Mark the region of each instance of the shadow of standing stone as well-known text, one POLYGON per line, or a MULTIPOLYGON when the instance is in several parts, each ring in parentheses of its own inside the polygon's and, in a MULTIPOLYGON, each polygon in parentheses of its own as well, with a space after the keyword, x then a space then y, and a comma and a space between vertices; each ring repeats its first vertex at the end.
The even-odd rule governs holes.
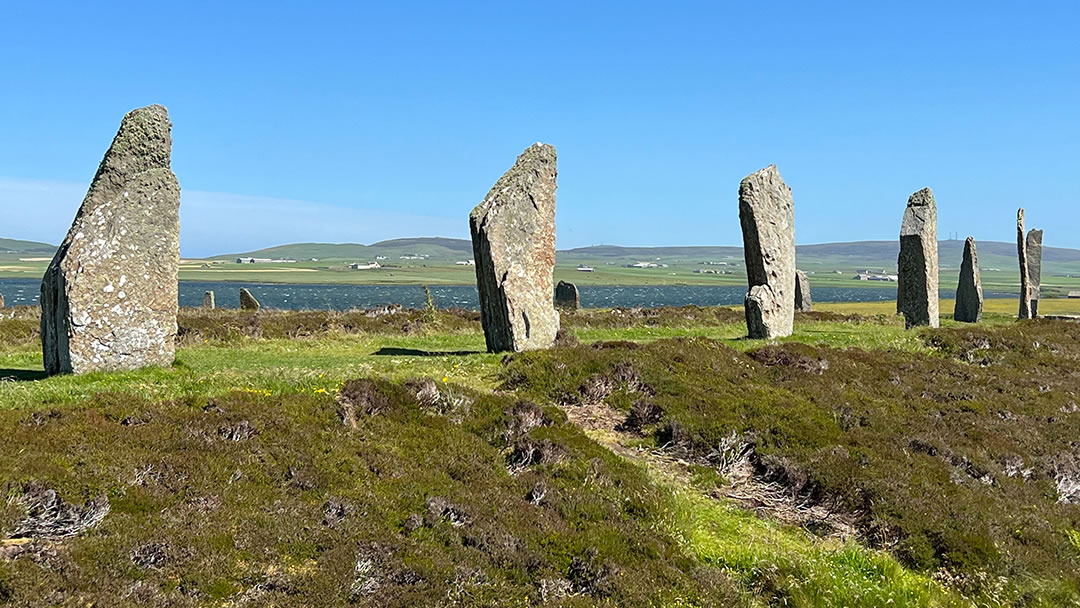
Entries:
POLYGON ((552 347, 559 327, 559 319, 552 297, 555 256, 555 208, 557 181, 556 152, 553 146, 537 143, 525 150, 510 169, 497 181, 485 198, 470 214, 470 229, 473 246, 482 323, 489 352, 534 350, 552 347))
POLYGON ((955 321, 974 323, 981 322, 983 307, 983 292, 981 284, 981 277, 974 238, 969 236, 965 242, 953 316, 955 321))
POLYGON ((906 327, 924 326, 939 327, 938 262, 937 223, 936 203, 930 188, 925 188, 909 196, 900 231, 900 251, 898 259, 898 310, 904 314, 906 327))
POLYGON ((170 365, 174 359, 177 333, 180 187, 171 169, 171 124, 165 107, 154 105, 128 112, 104 157, 69 230, 44 275, 41 287, 41 326, 44 367, 48 374, 135 369, 149 365, 170 365))

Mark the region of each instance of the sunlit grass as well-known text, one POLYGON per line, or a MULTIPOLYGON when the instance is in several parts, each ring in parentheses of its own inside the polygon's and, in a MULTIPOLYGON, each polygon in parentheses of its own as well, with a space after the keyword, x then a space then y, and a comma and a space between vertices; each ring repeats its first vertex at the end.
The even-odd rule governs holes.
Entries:
POLYGON ((731 577, 747 588, 784 589, 785 605, 798 607, 837 606, 859 607, 898 606, 964 606, 969 605, 929 577, 906 569, 887 553, 866 549, 853 542, 822 540, 802 530, 757 517, 746 511, 724 503, 708 499, 690 491, 680 491, 675 494, 676 513, 673 533, 694 554, 707 563, 722 567, 731 577))

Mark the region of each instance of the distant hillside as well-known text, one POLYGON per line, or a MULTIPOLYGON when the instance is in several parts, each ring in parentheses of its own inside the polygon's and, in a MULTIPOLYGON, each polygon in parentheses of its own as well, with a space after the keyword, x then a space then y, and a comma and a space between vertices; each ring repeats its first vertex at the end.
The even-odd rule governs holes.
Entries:
POLYGON ((685 246, 663 247, 627 247, 612 245, 598 245, 558 251, 558 253, 569 258, 602 258, 671 257, 676 256, 702 258, 739 257, 743 256, 741 247, 723 246, 685 246))
MULTIPOLYGON (((899 241, 862 241, 853 242, 801 245, 796 248, 800 266, 823 265, 834 267, 860 266, 894 269, 899 251, 899 241)), ((560 257, 576 261, 594 259, 632 259, 674 261, 703 261, 743 256, 741 247, 718 246, 632 247, 601 245, 559 251, 560 257)), ((984 267, 992 266, 1010 269, 1016 264, 1016 243, 981 241, 976 244, 980 265, 984 267)), ((939 241, 939 256, 943 267, 958 267, 962 258, 964 241, 958 240, 939 241)), ((1044 247, 1042 261, 1052 264, 1080 263, 1080 250, 1050 247, 1044 247)))
POLYGON ((241 257, 280 258, 304 260, 312 258, 327 259, 364 260, 382 256, 394 258, 404 255, 426 255, 437 260, 472 258, 472 246, 469 240, 434 237, 422 237, 420 238, 404 238, 382 241, 368 245, 356 243, 329 244, 325 243, 300 243, 277 246, 248 252, 217 255, 209 259, 231 259, 241 257))
POLYGON ((0 254, 53 255, 56 250, 56 246, 45 243, 5 238, 0 238, 0 254))

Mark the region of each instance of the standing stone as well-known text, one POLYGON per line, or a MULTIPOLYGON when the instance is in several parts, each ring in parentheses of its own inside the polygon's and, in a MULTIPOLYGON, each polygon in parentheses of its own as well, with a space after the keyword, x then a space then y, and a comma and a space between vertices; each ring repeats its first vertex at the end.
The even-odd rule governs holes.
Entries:
POLYGON ((215 300, 215 294, 213 290, 205 292, 203 300, 202 307, 206 309, 216 309, 215 300))
POLYGON ((1025 237, 1024 214, 1024 208, 1019 208, 1017 215, 1017 237, 1018 259, 1020 274, 1020 298, 1018 319, 1033 319, 1032 302, 1032 293, 1029 272, 1027 241, 1025 237))
POLYGON ((954 320, 963 322, 976 323, 981 321, 983 306, 983 294, 980 271, 977 256, 975 238, 968 236, 965 242, 954 311, 954 320))
POLYGON ((1031 318, 1039 317, 1038 307, 1041 291, 1041 270, 1042 250, 1043 230, 1032 229, 1027 234, 1026 241, 1028 278, 1031 318))
POLYGON ((552 297, 555 256, 555 210, 557 181, 556 152, 553 146, 537 143, 525 150, 518 158, 514 166, 499 179, 484 199, 469 215, 482 320, 487 347, 490 352, 532 350, 552 347, 559 325, 559 316, 554 307, 552 297))
POLYGON ((575 284, 563 281, 560 281, 557 285, 555 291, 555 303, 556 307, 572 310, 580 309, 580 296, 577 288, 575 284))
POLYGON ((241 288, 239 294, 240 308, 243 310, 251 310, 256 311, 260 309, 260 304, 256 298, 245 288, 241 288))
POLYGON ((0 293, 0 309, 4 308, 5 306, 5 302, 2 293, 0 293))
POLYGON ((786 336, 792 334, 795 304, 794 291, 796 280, 794 218, 791 190, 783 180, 776 166, 771 165, 744 178, 739 187, 739 211, 744 243, 744 252, 749 288, 744 304, 748 335, 752 338, 770 338, 786 336))
POLYGON ((801 312, 812 312, 812 300, 809 280, 807 275, 804 271, 796 270, 795 297, 795 310, 801 312))
POLYGON ((69 230, 44 275, 41 288, 41 327, 44 367, 48 374, 134 369, 149 365, 168 365, 174 361, 177 329, 180 187, 170 168, 171 146, 171 124, 165 107, 154 105, 128 112, 104 157, 69 230))
POLYGON ((936 205, 931 188, 924 188, 909 197, 900 232, 900 251, 898 259, 898 307, 905 317, 906 328, 922 325, 939 327, 938 259, 937 222, 936 205))

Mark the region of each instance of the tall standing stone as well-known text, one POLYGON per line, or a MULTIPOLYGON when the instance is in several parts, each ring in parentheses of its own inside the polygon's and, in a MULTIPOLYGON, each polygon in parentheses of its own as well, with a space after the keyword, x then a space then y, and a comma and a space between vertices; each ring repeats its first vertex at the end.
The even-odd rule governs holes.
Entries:
POLYGON ((245 288, 241 288, 239 294, 240 309, 256 311, 260 309, 260 304, 256 298, 245 288))
POLYGON ((580 308, 580 297, 576 284, 564 281, 560 281, 557 285, 555 291, 555 307, 573 310, 580 308))
POLYGON ((1 292, 0 295, 0 309, 4 308, 5 306, 5 301, 3 296, 1 292))
POLYGON ((783 180, 776 166, 771 165, 748 176, 741 181, 739 191, 739 211, 744 243, 744 255, 748 277, 749 291, 744 300, 745 314, 749 338, 770 338, 786 336, 792 334, 795 303, 794 293, 796 276, 793 202, 790 189, 783 180))
POLYGON ((555 210, 557 179, 556 152, 553 146, 537 143, 525 150, 518 158, 514 166, 499 179, 484 199, 470 214, 470 229, 473 247, 482 321, 488 350, 492 352, 533 350, 552 347, 559 325, 559 316, 555 310, 552 297, 555 256, 555 210))
POLYGON ((170 365, 174 359, 177 329, 180 187, 170 168, 171 146, 171 124, 165 107, 154 105, 128 112, 104 157, 69 230, 44 275, 41 288, 41 326, 44 366, 48 374, 141 368, 147 365, 170 365))
POLYGON ((206 309, 215 309, 216 305, 215 300, 215 295, 214 291, 210 290, 205 292, 203 299, 202 307, 206 309))
POLYGON ((900 252, 898 258, 898 308, 904 314, 906 328, 922 325, 939 327, 938 261, 937 220, 936 205, 931 188, 924 188, 910 196, 903 218, 900 234, 900 252))
POLYGON ((956 321, 976 323, 981 321, 983 306, 983 292, 981 284, 981 277, 974 238, 969 236, 965 242, 953 317, 956 321))
POLYGON ((1038 306, 1041 293, 1041 270, 1043 230, 1032 229, 1028 231, 1026 240, 1028 279, 1030 298, 1030 305, 1031 317, 1035 318, 1039 316, 1038 306))
POLYGON ((812 312, 812 300, 810 288, 810 283, 807 275, 804 271, 796 270, 795 295, 795 310, 801 312, 812 312))
POLYGON ((1020 274, 1020 298, 1018 319, 1031 319, 1034 315, 1032 309, 1032 293, 1029 272, 1027 245, 1024 222, 1024 208, 1019 208, 1017 215, 1017 241, 1018 259, 1020 274))

